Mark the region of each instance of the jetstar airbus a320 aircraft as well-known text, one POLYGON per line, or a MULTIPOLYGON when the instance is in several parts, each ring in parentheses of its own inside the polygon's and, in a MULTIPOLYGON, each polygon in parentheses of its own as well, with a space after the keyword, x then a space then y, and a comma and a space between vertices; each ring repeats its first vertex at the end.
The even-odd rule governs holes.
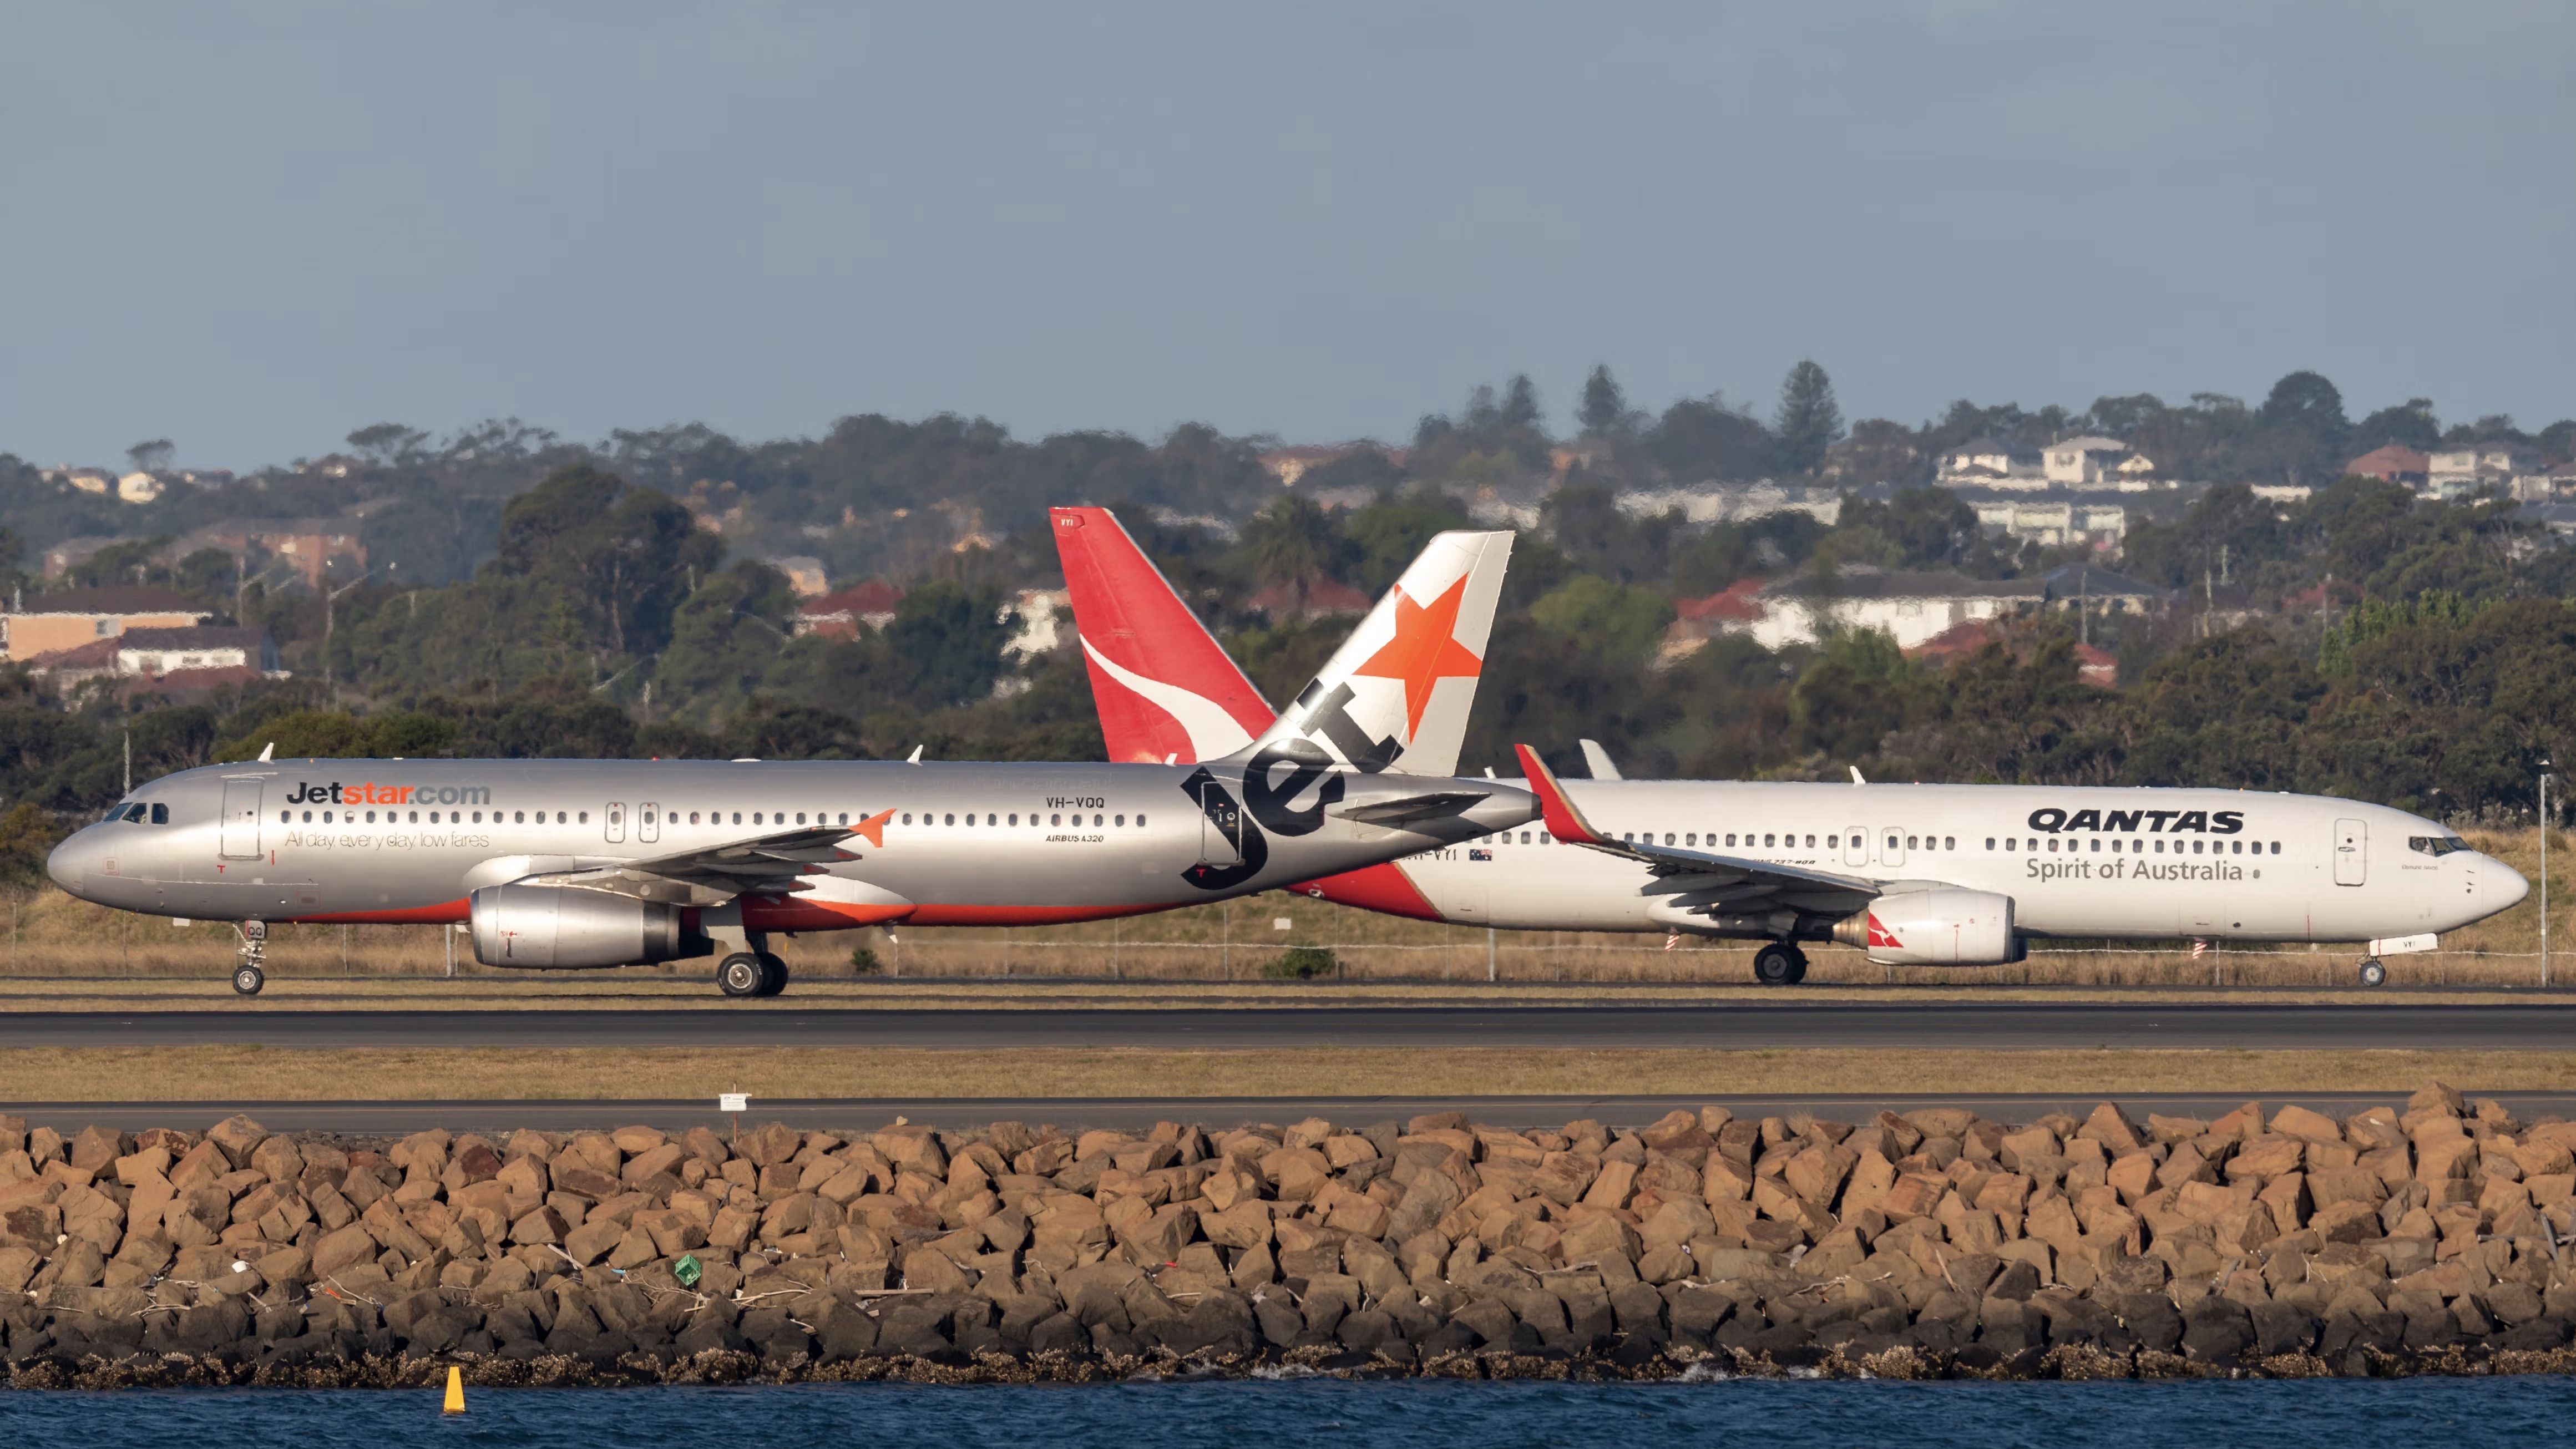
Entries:
POLYGON ((56 848, 47 868, 73 896, 130 911, 240 922, 244 940, 235 989, 256 994, 268 922, 472 923, 475 955, 488 965, 537 968, 609 967, 705 956, 724 943, 717 983, 728 996, 775 995, 787 978, 766 934, 894 923, 1024 925, 1129 916, 1243 895, 1488 834, 1535 818, 1533 796, 1514 785, 1452 779, 1509 551, 1509 532, 1437 536, 1284 715, 1233 750, 1173 762, 1094 764, 827 762, 272 760, 183 771, 145 785, 56 848))
MULTIPOLYGON (((2433 821, 2344 799, 2201 789, 1862 784, 1769 783, 1552 779, 1524 748, 1524 772, 1549 804, 1545 820, 1292 887, 1342 904, 1422 919, 1517 929, 1679 933, 1767 941, 1754 958, 1759 980, 1786 985, 1804 978, 1803 941, 1839 940, 1882 964, 1979 965, 2020 960, 2029 936, 2367 943, 2360 977, 2371 986, 2386 979, 2379 955, 2433 949, 2437 935, 2512 907, 2529 889, 2522 876, 2433 821)), ((1225 758, 1271 726, 1272 710, 1111 516, 1098 509, 1056 509, 1055 532, 1111 758, 1225 758)))

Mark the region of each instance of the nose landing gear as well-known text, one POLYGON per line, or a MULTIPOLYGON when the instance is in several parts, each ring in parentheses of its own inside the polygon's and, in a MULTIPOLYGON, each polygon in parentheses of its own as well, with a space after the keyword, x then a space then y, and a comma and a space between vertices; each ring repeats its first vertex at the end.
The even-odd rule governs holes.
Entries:
POLYGON ((264 953, 266 930, 264 921, 252 920, 241 923, 236 929, 242 941, 239 950, 240 962, 232 977, 232 985, 237 994, 247 997, 259 994, 264 985, 264 953))
POLYGON ((1758 981, 1766 985, 1795 985, 1803 980, 1808 963, 1802 951, 1790 942, 1773 942, 1760 949, 1754 959, 1754 971, 1758 981))

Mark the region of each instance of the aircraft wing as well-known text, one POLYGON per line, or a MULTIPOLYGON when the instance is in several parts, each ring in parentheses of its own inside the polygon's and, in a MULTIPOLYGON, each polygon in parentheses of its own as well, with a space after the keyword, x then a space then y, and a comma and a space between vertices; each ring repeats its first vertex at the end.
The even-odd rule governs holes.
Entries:
POLYGON ((830 865, 862 858, 859 853, 843 848, 843 842, 862 836, 881 846, 884 825, 893 812, 886 811, 848 827, 811 827, 777 832, 660 856, 535 877, 536 883, 585 886, 648 899, 699 905, 719 903, 741 895, 793 893, 812 889, 805 877, 823 874, 830 865))
POLYGON ((1620 839, 1593 828, 1567 796, 1551 771, 1527 745, 1515 746, 1532 789, 1540 798, 1544 823, 1555 839, 1640 861, 1655 878, 1639 893, 1675 897, 1678 905, 1707 914, 1737 914, 1783 907, 1810 914, 1840 916, 1862 909, 1882 893, 1880 885, 1864 879, 1790 865, 1620 839))

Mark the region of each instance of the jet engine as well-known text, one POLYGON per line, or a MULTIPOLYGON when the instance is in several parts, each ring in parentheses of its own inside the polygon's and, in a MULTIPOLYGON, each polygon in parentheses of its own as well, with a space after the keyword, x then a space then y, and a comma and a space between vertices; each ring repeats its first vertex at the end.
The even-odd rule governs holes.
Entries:
POLYGON ((475 957, 486 965, 531 969, 607 967, 658 962, 710 954, 713 942, 687 925, 682 907, 590 889, 507 884, 474 890, 469 897, 475 957))
POLYGON ((2025 946, 2013 927, 2013 899, 2004 895, 1949 887, 1935 887, 1881 895, 1869 908, 1834 923, 1833 940, 1865 949, 1871 962, 1886 965, 1978 965, 2007 963, 2024 959, 2025 946))

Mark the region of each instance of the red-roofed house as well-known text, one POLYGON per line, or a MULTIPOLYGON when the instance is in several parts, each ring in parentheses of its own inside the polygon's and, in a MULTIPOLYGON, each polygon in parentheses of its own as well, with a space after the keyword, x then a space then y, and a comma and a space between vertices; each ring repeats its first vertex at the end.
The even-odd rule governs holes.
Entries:
POLYGON ((2369 477, 2416 486, 2427 482, 2429 463, 2428 455, 2392 442, 2347 463, 2346 474, 2369 477))
POLYGON ((828 638, 855 639, 862 626, 880 631, 890 625, 905 594, 901 588, 879 578, 873 580, 808 601, 799 608, 793 624, 795 634, 819 634, 828 638))
POLYGON ((1308 588, 1301 606, 1296 585, 1289 583, 1274 584, 1254 594, 1248 602, 1250 607, 1276 619, 1294 617, 1310 619, 1366 614, 1374 601, 1355 587, 1327 578, 1318 581, 1308 588))

